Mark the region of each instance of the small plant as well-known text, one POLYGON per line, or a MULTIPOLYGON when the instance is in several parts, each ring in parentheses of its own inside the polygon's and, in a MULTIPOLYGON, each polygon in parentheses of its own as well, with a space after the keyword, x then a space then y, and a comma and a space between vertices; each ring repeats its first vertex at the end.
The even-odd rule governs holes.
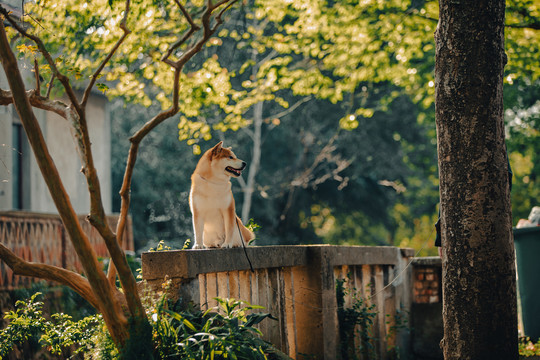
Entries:
POLYGON ((91 347, 93 343, 92 338, 99 330, 99 325, 102 321, 100 315, 95 315, 86 317, 76 322, 72 320, 71 316, 61 313, 53 314, 50 319, 45 319, 42 312, 43 302, 36 299, 43 294, 36 292, 27 302, 20 300, 16 302, 16 310, 8 312, 4 317, 9 323, 6 328, 0 331, 0 359, 7 356, 13 347, 21 344, 33 337, 39 337, 39 343, 53 354, 63 355, 63 351, 75 347, 74 353, 83 352, 91 347))
POLYGON ((535 343, 533 343, 529 337, 520 337, 519 340, 519 355, 522 356, 526 357, 533 356, 540 356, 540 339, 535 343))
POLYGON ((264 308, 238 300, 217 298, 220 312, 213 312, 217 309, 210 309, 204 312, 177 312, 168 308, 168 302, 163 297, 152 310, 152 325, 154 329, 154 341, 157 345, 156 349, 158 358, 193 359, 265 359, 274 351, 271 345, 257 337, 262 334, 254 326, 266 318, 272 318, 270 314, 264 313, 252 313, 248 315, 247 312, 264 308))
MULTIPOLYGON (((375 349, 375 345, 378 339, 373 336, 372 329, 374 319, 377 315, 376 304, 370 304, 363 298, 359 294, 355 287, 345 287, 346 282, 350 280, 350 274, 348 274, 346 279, 336 279, 336 296, 338 308, 338 314, 340 337, 341 358, 345 360, 350 359, 362 359, 366 360, 377 359, 377 355, 375 349), (345 307, 345 295, 352 295, 352 302, 350 307, 345 307)), ((398 310, 394 316, 387 314, 386 324, 390 326, 385 338, 387 344, 387 358, 392 359, 399 359, 399 349, 390 341, 395 337, 397 333, 407 328, 407 313, 398 310)))
MULTIPOLYGON (((260 339, 261 333, 255 326, 266 318, 274 319, 270 314, 252 312, 263 308, 240 300, 216 298, 220 307, 210 309, 204 312, 192 310, 186 311, 177 311, 174 306, 163 294, 158 300, 145 306, 150 320, 154 348, 150 349, 154 359, 191 359, 195 360, 216 359, 262 359, 284 358, 284 354, 275 349, 272 345, 260 339)), ((86 359, 106 360, 133 358, 126 354, 120 354, 107 330, 101 315, 90 316, 74 322, 70 316, 62 313, 54 314, 48 319, 44 317, 42 309, 44 303, 36 300, 42 293, 36 293, 27 301, 17 301, 15 311, 11 311, 3 317, 10 322, 6 328, 0 331, 0 359, 7 357, 14 347, 32 338, 38 338, 39 344, 53 354, 67 358, 73 354, 82 353, 86 359)))
POLYGON ((359 296, 356 288, 348 289, 344 286, 346 279, 338 279, 336 285, 336 293, 338 309, 338 315, 340 335, 340 343, 342 359, 358 359, 357 350, 355 347, 355 338, 357 334, 360 341, 358 352, 362 355, 364 359, 375 359, 375 355, 373 343, 374 339, 371 331, 373 320, 377 313, 374 304, 369 305, 365 300, 359 296), (353 297, 353 301, 349 309, 344 306, 345 295, 350 293, 353 297))
MULTIPOLYGON (((398 309, 393 317, 389 314, 386 315, 387 319, 386 324, 390 324, 389 330, 386 336, 387 345, 391 343, 391 339, 395 339, 396 336, 400 331, 409 329, 407 325, 408 321, 408 315, 405 311, 398 309)), ((388 353, 388 357, 392 359, 400 359, 399 347, 394 344, 387 346, 388 353)))
POLYGON ((190 248, 191 244, 191 239, 186 239, 183 245, 181 250, 186 250, 190 248))
MULTIPOLYGON (((254 233, 256 233, 260 230, 261 226, 255 222, 253 218, 252 219, 251 217, 246 225, 247 228, 254 233)), ((256 240, 256 236, 255 238, 249 241, 248 245, 252 245, 256 240)))
POLYGON ((168 251, 172 250, 171 249, 171 247, 166 245, 164 240, 160 240, 156 248, 157 249, 151 248, 147 251, 151 252, 168 251))
POLYGON ((250 231, 257 232, 262 227, 259 224, 255 223, 254 219, 252 218, 251 217, 246 225, 246 226, 250 231))

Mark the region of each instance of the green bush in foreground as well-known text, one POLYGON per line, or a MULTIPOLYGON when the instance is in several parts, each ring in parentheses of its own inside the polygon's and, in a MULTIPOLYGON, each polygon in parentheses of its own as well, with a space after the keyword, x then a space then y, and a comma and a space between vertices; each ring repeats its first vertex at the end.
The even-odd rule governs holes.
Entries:
MULTIPOLYGON (((146 307, 152 326, 154 359, 268 359, 284 357, 281 353, 259 338, 260 332, 255 326, 271 314, 252 312, 264 308, 234 299, 216 299, 219 304, 219 313, 215 307, 204 312, 198 311, 174 311, 169 301, 163 296, 156 302, 146 307)), ((121 358, 109 335, 100 314, 89 316, 74 322, 70 316, 62 313, 54 314, 47 320, 43 315, 43 303, 36 300, 42 293, 36 293, 27 301, 17 301, 15 311, 11 311, 3 317, 10 322, 6 328, 0 331, 0 359, 6 357, 13 347, 31 338, 38 338, 41 345, 53 354, 61 355, 79 353, 83 354, 86 359, 117 359, 121 358)))
POLYGON ((519 355, 526 357, 533 356, 540 356, 540 339, 535 343, 532 342, 530 338, 526 337, 521 337, 519 340, 519 355))

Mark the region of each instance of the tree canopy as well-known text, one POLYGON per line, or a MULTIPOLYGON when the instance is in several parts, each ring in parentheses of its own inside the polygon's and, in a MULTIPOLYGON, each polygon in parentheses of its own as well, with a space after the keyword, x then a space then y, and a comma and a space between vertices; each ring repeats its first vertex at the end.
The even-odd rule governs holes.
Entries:
MULTIPOLYGON (((223 139, 254 167, 253 175, 240 182, 237 197, 245 202, 244 213, 262 225, 260 243, 291 242, 334 242, 392 244, 422 248, 432 235, 432 228, 437 216, 438 189, 434 116, 434 33, 438 19, 438 4, 434 1, 347 1, 248 1, 230 10, 230 18, 206 44, 194 62, 184 68, 176 118, 180 138, 197 154, 214 143, 213 138, 223 139)), ((537 198, 538 106, 539 68, 535 57, 540 42, 538 9, 533 0, 509 1, 506 13, 506 38, 505 97, 508 151, 515 177, 513 193, 515 219, 525 217, 537 198)), ((170 107, 172 87, 170 65, 160 60, 165 50, 176 42, 189 25, 173 1, 140 1, 132 5, 126 21, 131 31, 97 81, 100 89, 110 96, 143 106, 170 107)), ((123 2, 102 0, 89 2, 62 2, 38 1, 26 10, 31 15, 25 18, 56 55, 57 66, 85 83, 100 63, 102 52, 112 48, 122 32, 118 25, 125 11, 123 2)), ((179 174, 192 172, 193 160, 174 163, 160 168, 155 158, 152 166, 141 166, 139 181, 143 184, 168 178, 163 176, 146 178, 144 171, 178 171, 177 182, 168 183, 164 193, 145 194, 134 189, 134 198, 146 199, 134 210, 135 223, 150 225, 141 235, 151 240, 169 239, 190 234, 165 219, 180 219, 181 205, 169 207, 156 204, 181 204, 190 183, 179 174), (163 229, 153 233, 152 225, 163 229)), ((166 140, 159 157, 178 157, 179 147, 166 140)), ((134 115, 118 106, 114 117, 126 117, 119 123, 128 124, 134 115)), ((32 45, 26 42, 18 46, 21 51, 33 54, 32 45)), ((188 10, 203 3, 195 1, 185 5, 188 10)), ((181 56, 180 49, 170 53, 171 59, 181 56)), ((165 188, 156 184, 140 189, 165 188)), ((170 128, 162 136, 172 136, 170 128)), ((120 133, 126 126, 113 128, 120 133)))

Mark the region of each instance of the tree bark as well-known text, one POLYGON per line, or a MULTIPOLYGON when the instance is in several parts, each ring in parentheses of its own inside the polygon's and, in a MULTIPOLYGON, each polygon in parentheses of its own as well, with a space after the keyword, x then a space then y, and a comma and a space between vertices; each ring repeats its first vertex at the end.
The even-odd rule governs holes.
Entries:
POLYGON ((436 64, 435 71, 436 93, 436 118, 438 137, 438 157, 440 182, 441 224, 443 255, 443 306, 444 338, 441 344, 445 359, 518 359, 515 268, 511 221, 510 191, 503 116, 503 70, 506 60, 504 49, 504 0, 464 2, 457 0, 441 0, 439 24, 436 33, 436 64))

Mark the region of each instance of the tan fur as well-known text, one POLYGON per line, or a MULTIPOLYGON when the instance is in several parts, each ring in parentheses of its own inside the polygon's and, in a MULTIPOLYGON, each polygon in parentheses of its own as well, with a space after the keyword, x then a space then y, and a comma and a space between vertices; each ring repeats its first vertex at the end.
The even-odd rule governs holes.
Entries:
POLYGON ((218 247, 227 248, 242 246, 240 231, 246 244, 256 236, 244 226, 236 214, 234 198, 231 189, 230 177, 238 177, 247 164, 236 157, 230 148, 222 148, 222 141, 202 155, 191 178, 192 182, 190 194, 190 208, 193 216, 194 244, 193 248, 214 248, 218 247), (225 170, 229 167, 229 171, 225 170))

